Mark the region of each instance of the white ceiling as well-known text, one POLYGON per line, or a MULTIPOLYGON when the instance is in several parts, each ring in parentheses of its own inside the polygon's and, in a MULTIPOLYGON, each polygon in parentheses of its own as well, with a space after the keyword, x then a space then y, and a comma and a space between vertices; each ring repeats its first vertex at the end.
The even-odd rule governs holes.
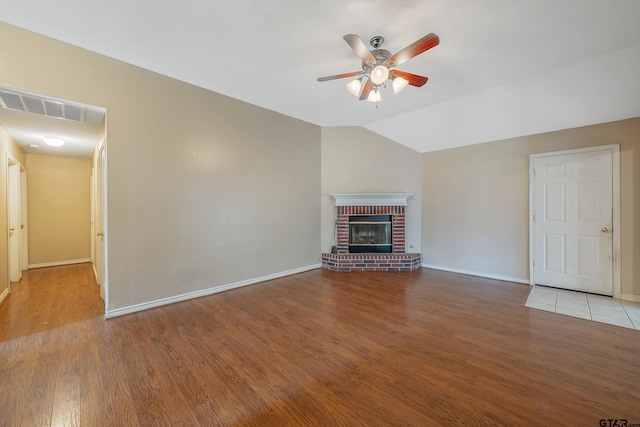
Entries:
POLYGON ((131 0, 95 1, 57 0, 53 8, 49 0, 0 0, 3 21, 254 104, 322 126, 362 126, 421 152, 640 116, 640 1, 630 0, 268 0, 205 1, 131 0), (317 77, 360 70, 360 60, 342 38, 344 34, 357 33, 366 42, 375 34, 386 38, 383 47, 394 53, 430 32, 440 35, 441 44, 397 68, 429 77, 429 82, 421 88, 410 87, 397 96, 388 88, 382 92, 383 100, 377 106, 351 97, 344 88, 349 79, 317 83, 317 77))

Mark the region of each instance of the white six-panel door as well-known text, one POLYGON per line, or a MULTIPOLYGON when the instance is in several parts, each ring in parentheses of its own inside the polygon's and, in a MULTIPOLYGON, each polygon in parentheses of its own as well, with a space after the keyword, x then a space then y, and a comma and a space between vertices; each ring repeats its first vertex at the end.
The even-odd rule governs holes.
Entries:
POLYGON ((607 295, 613 295, 613 189, 613 155, 611 149, 570 154, 535 157, 533 165, 534 195, 533 220, 534 254, 533 263, 535 284, 607 295))

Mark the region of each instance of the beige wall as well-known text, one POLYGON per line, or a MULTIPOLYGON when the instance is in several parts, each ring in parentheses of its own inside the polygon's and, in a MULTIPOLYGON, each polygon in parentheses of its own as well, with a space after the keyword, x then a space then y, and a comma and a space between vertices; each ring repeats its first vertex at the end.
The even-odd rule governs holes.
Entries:
POLYGON ((6 292, 9 286, 8 251, 8 227, 9 229, 7 214, 7 155, 9 154, 21 164, 21 169, 25 162, 25 153, 13 140, 9 135, 4 128, 0 127, 0 297, 6 292))
POLYGON ((321 252, 328 252, 333 244, 335 213, 335 203, 329 194, 344 193, 414 193, 413 197, 409 199, 406 214, 406 252, 420 252, 421 222, 420 218, 421 202, 421 175, 420 154, 417 152, 361 127, 324 127, 322 131, 322 188, 321 192, 322 210, 321 252))
POLYGON ((107 149, 108 311, 112 310, 319 264, 320 208, 320 128, 315 126, 14 27, 0 23, 0 84, 46 95, 101 106, 107 109, 107 149))
POLYGON ((91 201, 91 160, 85 159, 41 155, 27 154, 26 158, 28 171, 27 190, 28 200, 29 254, 29 266, 41 264, 85 260, 90 259, 91 201))
POLYGON ((528 280, 529 276, 528 194, 528 154, 612 144, 621 144, 621 294, 640 297, 640 229, 638 222, 640 216, 640 118, 493 142, 423 154, 422 242, 424 263, 441 267, 528 280))

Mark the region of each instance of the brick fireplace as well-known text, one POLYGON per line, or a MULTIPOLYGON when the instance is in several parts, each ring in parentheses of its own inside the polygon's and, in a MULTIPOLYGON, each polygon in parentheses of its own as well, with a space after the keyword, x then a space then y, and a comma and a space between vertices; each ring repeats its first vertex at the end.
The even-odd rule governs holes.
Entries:
POLYGON ((410 271, 419 268, 421 264, 421 255, 417 253, 406 253, 406 245, 405 212, 407 204, 407 200, 413 194, 334 194, 330 196, 336 201, 336 226, 335 249, 330 253, 322 253, 322 267, 330 270, 343 272, 360 271, 410 271), (372 227, 379 227, 390 222, 390 237, 387 230, 379 232, 366 243, 371 245, 371 252, 361 252, 363 237, 354 235, 364 228, 360 224, 372 224, 372 227), (377 234, 384 235, 389 241, 379 240, 377 234), (378 247, 383 247, 387 253, 380 253, 378 247), (367 220, 372 217, 372 221, 367 220))

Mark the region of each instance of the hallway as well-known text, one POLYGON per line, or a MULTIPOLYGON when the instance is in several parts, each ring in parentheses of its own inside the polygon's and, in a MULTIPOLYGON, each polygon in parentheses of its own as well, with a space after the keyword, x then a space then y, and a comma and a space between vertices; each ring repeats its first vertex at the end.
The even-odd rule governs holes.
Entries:
POLYGON ((66 266, 43 268, 24 271, 21 281, 11 284, 11 292, 8 298, 0 307, 0 343, 32 334, 57 328, 104 314, 104 305, 100 297, 99 288, 96 284, 91 264, 86 263, 66 266))

